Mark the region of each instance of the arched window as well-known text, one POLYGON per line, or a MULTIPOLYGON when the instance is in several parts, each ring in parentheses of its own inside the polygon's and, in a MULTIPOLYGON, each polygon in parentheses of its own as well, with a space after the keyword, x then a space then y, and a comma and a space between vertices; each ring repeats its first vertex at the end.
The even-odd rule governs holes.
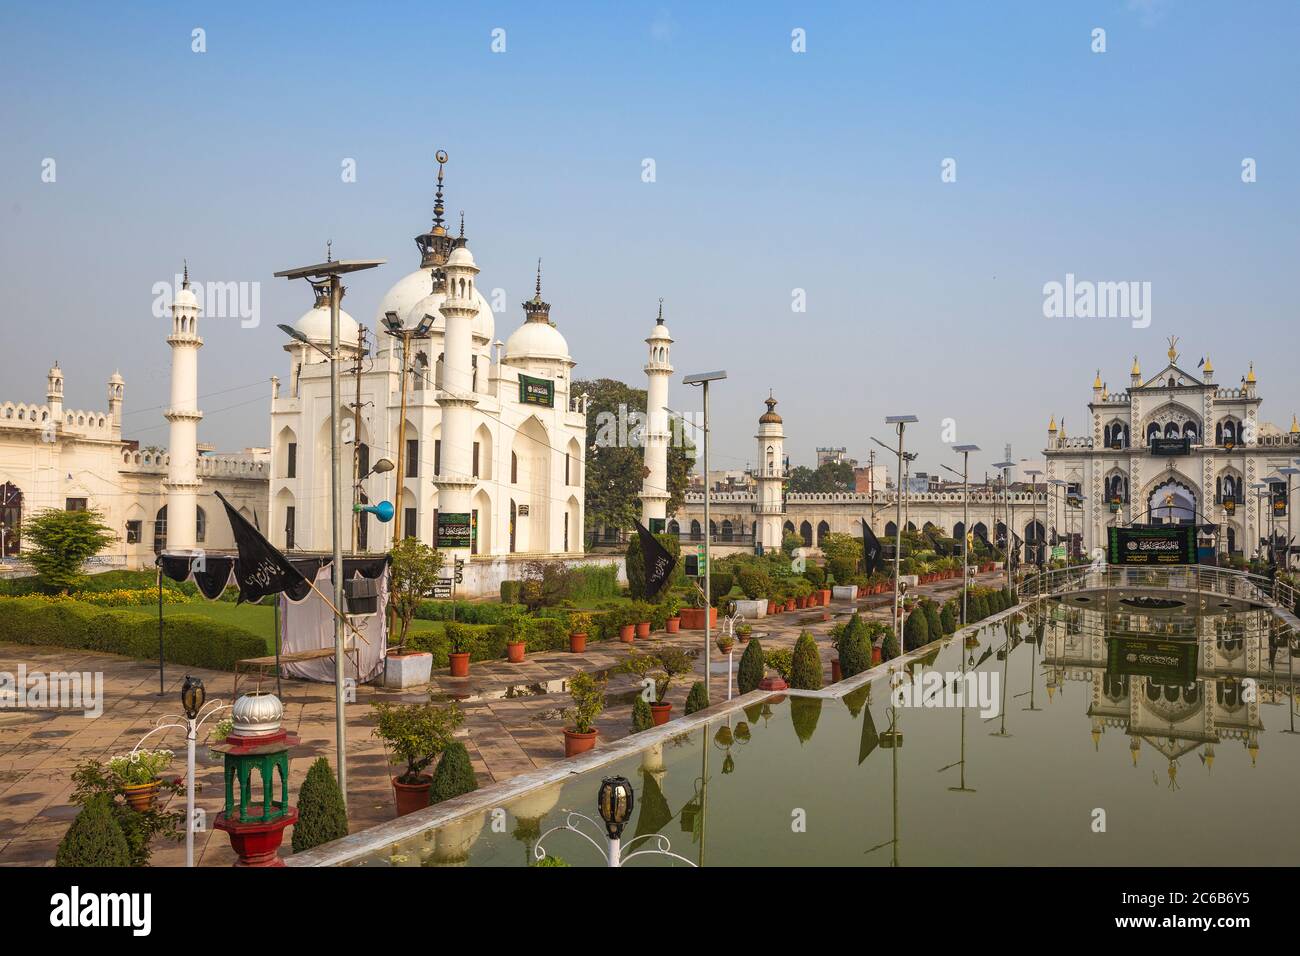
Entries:
POLYGON ((690 526, 690 536, 692 540, 699 540, 702 535, 702 528, 699 521, 692 519, 690 526))
POLYGON ((885 527, 885 535, 890 538, 896 537, 897 533, 897 526, 895 522, 889 520, 885 527))
POLYGON ((733 537, 733 526, 731 521, 728 519, 723 521, 721 528, 721 539, 724 541, 731 541, 733 537))
POLYGON ((1149 445, 1154 439, 1159 438, 1161 433, 1159 425, 1154 422, 1148 425, 1146 438, 1149 445))
POLYGON ((201 506, 196 506, 196 526, 195 537, 196 543, 204 543, 206 536, 206 514, 204 510, 201 506))
POLYGON ((805 547, 811 547, 813 544, 813 532, 810 522, 805 521, 800 524, 799 534, 802 538, 805 547))
POLYGON ((823 541, 825 536, 830 533, 830 525, 824 520, 819 522, 817 529, 817 543, 820 547, 823 541))
POLYGON ((512 451, 511 456, 511 462, 510 481, 513 484, 518 482, 518 461, 517 454, 512 451))

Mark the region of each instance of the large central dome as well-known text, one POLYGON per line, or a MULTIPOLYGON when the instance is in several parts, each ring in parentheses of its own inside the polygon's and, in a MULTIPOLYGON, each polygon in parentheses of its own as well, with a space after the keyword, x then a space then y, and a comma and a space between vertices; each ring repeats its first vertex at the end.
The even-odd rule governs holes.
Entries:
MULTIPOLYGON (((443 292, 432 293, 432 266, 413 271, 393 285, 382 298, 375 317, 375 326, 381 329, 385 314, 390 311, 395 312, 406 327, 414 327, 423 316, 410 314, 417 304, 434 315, 434 330, 440 334, 445 329, 445 320, 440 311, 430 307, 440 305, 445 297, 443 292)), ((491 343, 494 333, 494 316, 488 303, 476 287, 473 295, 477 311, 472 323, 473 335, 491 343)))

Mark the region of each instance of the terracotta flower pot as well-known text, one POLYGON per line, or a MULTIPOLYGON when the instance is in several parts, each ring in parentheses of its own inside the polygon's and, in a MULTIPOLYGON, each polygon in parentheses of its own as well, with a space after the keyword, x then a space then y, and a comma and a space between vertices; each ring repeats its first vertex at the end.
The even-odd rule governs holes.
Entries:
POLYGON ((635 638, 635 625, 630 624, 620 626, 619 635, 619 640, 624 643, 633 643, 635 638))
POLYGON ((470 661, 470 654, 467 652, 449 653, 450 675, 453 677, 467 677, 469 673, 470 661))
POLYGON ((832 683, 838 683, 842 678, 841 666, 838 659, 833 658, 831 662, 831 679, 832 683))
POLYGON ((672 707, 671 703, 664 703, 662 704, 651 704, 650 709, 652 713, 653 725, 658 726, 667 723, 670 718, 670 712, 672 707))
POLYGON ((875 665, 880 664, 882 659, 882 648, 879 646, 873 646, 872 651, 872 664, 875 665))
POLYGON ((679 632, 681 624, 681 620, 680 617, 671 617, 666 620, 665 625, 665 629, 666 633, 674 634, 679 632))
POLYGON ((828 588, 819 590, 820 598, 820 602, 821 606, 829 606, 832 597, 832 593, 831 589, 828 588))
POLYGON ((767 614, 770 616, 774 615, 778 613, 778 609, 777 605, 773 600, 768 602, 767 614))
MULTIPOLYGON (((682 630, 702 630, 705 625, 705 618, 706 608, 684 608, 681 613, 682 630)), ((717 607, 709 607, 710 626, 717 627, 717 607)))
POLYGON ((725 637, 717 640, 715 644, 721 654, 726 655, 730 654, 734 648, 734 638, 725 637))
POLYGON ((133 809, 139 812, 146 812, 152 809, 162 782, 160 778, 144 784, 127 785, 124 787, 126 800, 133 809))
POLYGON ((598 731, 594 730, 584 733, 579 732, 575 729, 563 728, 565 743, 565 756, 570 757, 590 750, 594 747, 598 731))
POLYGON ((638 638, 648 638, 651 631, 651 622, 647 621, 639 622, 635 625, 635 636, 638 638))
POLYGON ((786 601, 785 606, 785 611, 788 612, 795 610, 796 606, 796 601, 792 598, 786 601))
POLYGON ((507 644, 507 658, 509 663, 523 663, 525 659, 526 642, 512 642, 507 644))
POLYGON ((584 633, 570 634, 569 643, 571 653, 581 653, 585 652, 587 638, 587 634, 584 633))
POLYGON ((399 782, 397 777, 391 778, 395 794, 396 813, 399 817, 424 808, 430 806, 430 786, 432 778, 422 774, 420 783, 411 784, 399 782))

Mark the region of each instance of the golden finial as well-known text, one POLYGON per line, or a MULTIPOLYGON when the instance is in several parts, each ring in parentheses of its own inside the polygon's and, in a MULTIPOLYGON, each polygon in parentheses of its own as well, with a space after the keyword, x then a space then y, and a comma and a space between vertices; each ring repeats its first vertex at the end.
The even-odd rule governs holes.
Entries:
POLYGON ((1053 433, 1057 431, 1057 427, 1056 420, 1054 415, 1052 415, 1049 425, 1048 433, 1053 433))
POLYGON ((1095 751, 1099 751, 1099 742, 1101 735, 1100 731, 1094 730, 1091 733, 1092 740, 1094 744, 1095 751))
POLYGON ((1100 371, 1098 367, 1096 374, 1093 385, 1093 389, 1101 389, 1103 385, 1100 375, 1100 371))
POLYGON ((1168 339, 1169 345, 1168 352, 1167 352, 1170 363, 1175 363, 1178 357, 1178 353, 1176 347, 1179 337, 1175 336, 1170 336, 1168 339))
POLYGON ((1256 765, 1257 757, 1260 749, 1257 743, 1252 741, 1247 748, 1251 758, 1252 767, 1256 765))
POLYGON ((539 256, 537 267, 535 290, 536 296, 540 301, 541 289, 541 266, 542 260, 539 256))
POLYGON ((434 235, 442 236, 446 235, 443 219, 444 208, 443 193, 444 167, 449 157, 445 150, 440 149, 435 153, 435 158, 438 163, 437 184, 434 209, 434 227, 432 231, 434 235))
POLYGON ((1253 361, 1249 364, 1249 370, 1248 374, 1246 378, 1246 382, 1251 383, 1256 383, 1256 378, 1254 370, 1253 361))
POLYGON ((1213 374, 1214 370, 1211 359, 1207 356, 1205 360, 1203 371, 1207 374, 1213 374))
POLYGON ((1131 374, 1134 376, 1140 376, 1141 372, 1138 357, 1135 353, 1131 370, 1131 374))
POLYGON ((1297 420, 1297 416, 1293 413, 1293 419, 1290 430, 1290 434, 1300 434, 1300 421, 1297 420))

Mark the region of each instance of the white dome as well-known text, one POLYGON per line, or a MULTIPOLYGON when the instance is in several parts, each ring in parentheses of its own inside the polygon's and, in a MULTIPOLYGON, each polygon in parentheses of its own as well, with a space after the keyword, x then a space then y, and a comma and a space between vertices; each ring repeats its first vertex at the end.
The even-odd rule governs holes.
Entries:
POLYGON ((189 308, 193 308, 197 309, 198 303, 196 296, 188 286, 184 286, 176 292, 173 302, 173 307, 189 308))
POLYGON ((520 326, 508 339, 505 346, 504 360, 543 359, 570 360, 567 342, 562 334, 553 326, 547 322, 529 321, 520 326))
MULTIPOLYGON (((435 316, 434 328, 440 335, 445 326, 445 320, 438 308, 445 297, 444 293, 431 293, 432 281, 432 268, 421 268, 407 275, 391 287, 381 300, 375 320, 377 326, 382 325, 385 314, 390 311, 395 312, 406 326, 414 327, 426 312, 435 316), (417 304, 421 307, 419 313, 415 314, 417 304)), ((488 302, 476 288, 474 292, 474 300, 478 311, 472 323, 473 335, 490 341, 494 334, 494 317, 488 302)))
POLYGON ((455 267, 465 267, 476 268, 476 264, 474 259, 467 246, 458 246, 452 250, 447 260, 447 265, 455 267))
MULTIPOLYGON (((319 306, 309 310, 293 324, 294 329, 307 337, 310 341, 318 343, 329 343, 331 336, 331 319, 329 306, 319 306)), ((342 346, 355 346, 358 335, 359 325, 347 312, 340 309, 339 316, 339 341, 342 346)))
POLYGON ((673 341, 666 326, 661 322, 656 324, 647 340, 663 340, 669 342, 673 341))

